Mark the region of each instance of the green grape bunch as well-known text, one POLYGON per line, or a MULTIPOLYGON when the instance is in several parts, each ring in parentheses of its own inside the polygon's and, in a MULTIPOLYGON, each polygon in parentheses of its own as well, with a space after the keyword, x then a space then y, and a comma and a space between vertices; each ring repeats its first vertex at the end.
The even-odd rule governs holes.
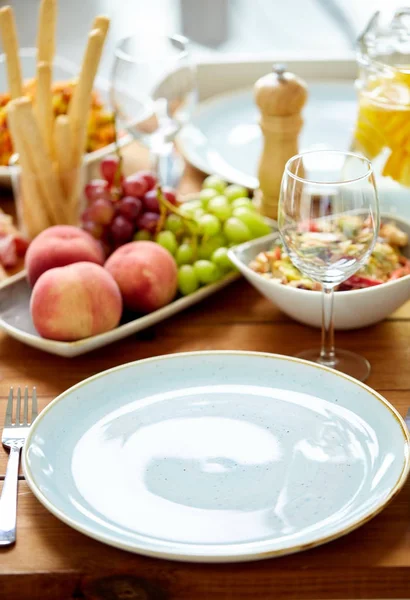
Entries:
POLYGON ((229 185, 219 177, 212 175, 204 180, 202 188, 197 197, 183 202, 177 207, 168 206, 159 189, 159 202, 164 204, 165 209, 161 227, 154 238, 156 242, 168 250, 174 257, 178 266, 178 285, 181 295, 190 295, 202 286, 217 282, 235 269, 228 256, 228 247, 239 244, 270 233, 271 229, 264 219, 258 212, 245 187, 234 184, 229 185), (168 208, 169 214, 165 215, 168 208))

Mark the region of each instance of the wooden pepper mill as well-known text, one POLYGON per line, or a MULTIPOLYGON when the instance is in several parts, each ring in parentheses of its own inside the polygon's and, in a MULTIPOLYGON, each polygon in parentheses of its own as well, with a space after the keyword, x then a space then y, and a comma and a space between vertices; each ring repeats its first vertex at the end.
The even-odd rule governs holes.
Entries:
POLYGON ((273 219, 277 218, 279 196, 282 177, 285 165, 289 158, 298 153, 298 138, 303 122, 301 112, 307 98, 307 84, 301 79, 288 71, 281 65, 274 65, 272 73, 265 75, 258 80, 254 87, 254 94, 255 100, 261 112, 260 124, 264 140, 263 148, 258 170, 259 188, 257 195, 257 201, 260 211, 263 215, 273 219))

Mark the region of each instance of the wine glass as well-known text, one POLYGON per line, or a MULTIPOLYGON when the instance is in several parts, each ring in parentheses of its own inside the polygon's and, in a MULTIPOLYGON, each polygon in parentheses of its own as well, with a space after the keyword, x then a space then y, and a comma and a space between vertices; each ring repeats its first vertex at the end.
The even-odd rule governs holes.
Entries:
POLYGON ((322 285, 322 339, 321 350, 313 349, 300 353, 299 357, 337 369, 363 381, 370 374, 370 365, 364 357, 345 350, 334 350, 333 303, 334 288, 354 274, 365 262, 371 253, 377 238, 379 227, 379 205, 372 165, 365 157, 353 153, 325 150, 318 150, 302 153, 291 158, 286 164, 282 180, 278 212, 278 225, 283 244, 293 263, 302 273, 322 285))
POLYGON ((134 35, 120 40, 116 47, 111 83, 111 99, 118 127, 125 130, 150 148, 152 166, 162 184, 174 185, 180 174, 178 167, 182 163, 175 153, 174 139, 183 126, 189 122, 196 103, 197 95, 196 68, 190 55, 188 39, 181 35, 159 36, 148 32, 134 35))

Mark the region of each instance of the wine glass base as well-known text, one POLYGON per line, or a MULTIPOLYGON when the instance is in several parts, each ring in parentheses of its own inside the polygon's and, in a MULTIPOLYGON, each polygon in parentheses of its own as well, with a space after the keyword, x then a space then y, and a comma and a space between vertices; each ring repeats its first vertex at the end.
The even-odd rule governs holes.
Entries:
POLYGON ((322 360, 320 356, 320 351, 316 349, 304 351, 296 355, 299 358, 333 368, 353 377, 360 381, 365 381, 369 376, 371 369, 370 362, 362 356, 349 351, 337 349, 335 353, 335 362, 331 364, 322 360))

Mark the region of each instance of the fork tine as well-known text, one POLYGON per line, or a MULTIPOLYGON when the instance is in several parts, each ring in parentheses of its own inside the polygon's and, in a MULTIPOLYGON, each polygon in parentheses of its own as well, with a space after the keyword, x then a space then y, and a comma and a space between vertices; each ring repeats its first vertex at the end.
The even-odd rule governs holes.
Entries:
POLYGON ((36 389, 37 388, 33 387, 32 396, 32 406, 31 421, 32 424, 38 414, 37 400, 36 389))
POLYGON ((15 420, 15 424, 18 425, 20 424, 20 420, 21 400, 21 391, 20 386, 17 390, 17 398, 16 409, 15 420))
POLYGON ((11 387, 9 393, 8 401, 6 410, 5 421, 5 426, 10 426, 12 422, 12 417, 13 397, 13 387, 11 387))
POLYGON ((28 388, 27 386, 25 387, 24 396, 23 415, 23 425, 28 425, 28 388))

